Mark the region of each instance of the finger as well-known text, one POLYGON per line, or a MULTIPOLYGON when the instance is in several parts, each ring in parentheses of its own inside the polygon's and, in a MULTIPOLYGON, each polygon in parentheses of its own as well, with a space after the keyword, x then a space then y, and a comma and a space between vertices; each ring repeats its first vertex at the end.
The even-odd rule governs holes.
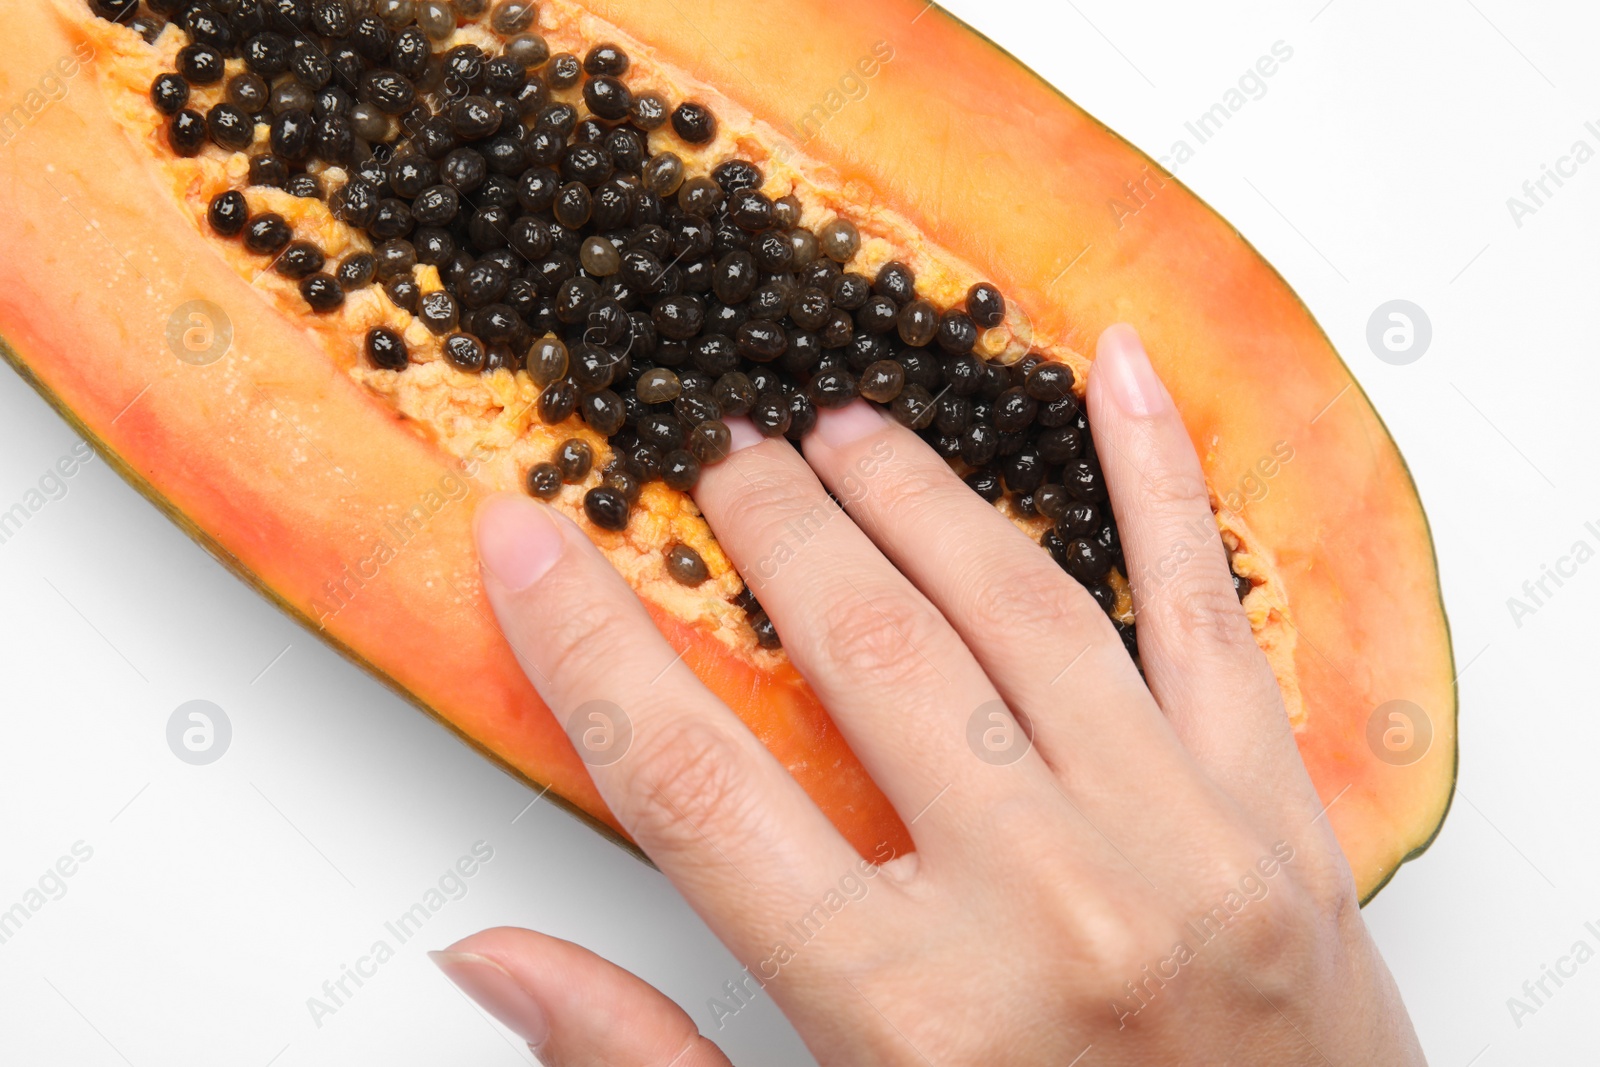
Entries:
MULTIPOLYGON (((967 721, 976 708, 998 706, 999 695, 960 638, 930 602, 894 568, 828 496, 812 470, 786 440, 762 440, 742 419, 737 425, 736 449, 726 461, 704 471, 695 497, 732 561, 774 622, 790 658, 813 687, 857 754, 911 829, 920 850, 942 829, 958 827, 958 813, 983 807, 974 759, 964 739, 967 721), (948 791, 954 803, 933 803, 948 791)), ((986 776, 985 788, 1015 790, 1016 782, 986 776)), ((1022 766, 1044 772, 1036 754, 1026 754, 1022 766)))
POLYGON ((699 1034, 689 1015, 652 985, 580 946, 528 930, 500 927, 470 936, 444 951, 428 953, 445 974, 476 1003, 525 1041, 545 1067, 727 1067, 729 1061, 717 1046, 699 1034))
POLYGON ((1130 573, 1141 659, 1153 694, 1188 750, 1236 799, 1261 805, 1279 804, 1290 779, 1305 780, 1276 680, 1254 637, 1236 592, 1199 461, 1178 413, 1131 326, 1113 326, 1101 336, 1088 390, 1095 440, 1107 480, 1130 573))
POLYGON ((509 642, 547 704, 575 738, 597 788, 620 822, 734 951, 747 956, 765 949, 772 929, 822 883, 818 872, 835 872, 858 862, 856 854, 794 780, 726 706, 705 688, 662 637, 630 587, 574 523, 527 497, 505 494, 488 499, 478 511, 475 529, 486 589, 509 642))
POLYGON ((992 505, 983 500, 917 435, 859 403, 846 409, 824 412, 805 445, 806 458, 862 529, 941 611, 982 665, 1008 705, 1028 715, 1040 753, 1055 768, 1080 760, 1085 773, 1125 767, 1128 761, 1096 758, 1096 753, 1141 753, 1141 765, 1172 739, 1109 619, 1087 591, 992 505))

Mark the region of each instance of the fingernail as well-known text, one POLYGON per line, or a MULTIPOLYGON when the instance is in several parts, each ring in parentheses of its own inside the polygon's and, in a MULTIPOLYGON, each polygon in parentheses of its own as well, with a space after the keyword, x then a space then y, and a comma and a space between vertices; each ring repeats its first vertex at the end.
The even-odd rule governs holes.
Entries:
POLYGON ((546 573, 561 555, 564 542, 560 531, 547 508, 534 500, 506 492, 490 498, 478 508, 474 528, 481 564, 509 591, 518 591, 531 585, 546 573))
POLYGON ((815 432, 830 449, 842 447, 884 428, 886 419, 866 401, 856 400, 841 408, 819 410, 815 432))
POLYGON ((474 1001, 531 1046, 541 1046, 549 1037, 549 1023, 544 1011, 506 969, 494 960, 475 954, 441 951, 427 953, 445 975, 474 1001))
POLYGON ((730 432, 729 454, 759 444, 764 438, 749 419, 744 417, 730 417, 724 420, 730 432))
POLYGON ((1105 375, 1112 399, 1127 414, 1143 417, 1162 411, 1171 403, 1169 395, 1153 369, 1138 333, 1129 325, 1119 323, 1102 332, 1097 348, 1097 358, 1091 372, 1105 375))

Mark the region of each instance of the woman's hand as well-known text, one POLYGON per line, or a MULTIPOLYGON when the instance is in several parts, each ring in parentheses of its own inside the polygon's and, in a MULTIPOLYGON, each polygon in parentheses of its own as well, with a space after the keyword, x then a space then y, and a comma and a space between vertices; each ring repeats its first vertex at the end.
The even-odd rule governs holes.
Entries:
MULTIPOLYGON (((738 427, 735 454, 704 474, 696 499, 740 572, 751 577, 799 519, 810 532, 803 548, 754 587, 789 653, 912 832, 916 853, 866 864, 740 721, 680 665, 629 588, 573 524, 526 497, 495 497, 480 510, 477 533, 488 594, 529 675, 557 715, 599 699, 625 709, 635 736, 626 757, 591 771, 611 810, 792 1021, 823 1064, 1395 1064, 1423 1062, 1398 994, 1364 928, 1347 867, 1298 756, 1276 683, 1238 603, 1200 469, 1181 421, 1129 327, 1102 336, 1088 391, 1096 445, 1133 576, 1143 679, 1102 610, 1049 556, 973 493, 923 441, 861 403, 825 414, 803 451, 738 427)), ((648 985, 577 946, 523 930, 500 929, 473 935, 436 958, 451 977, 526 1040, 545 1064, 695 1067, 728 1062, 685 1013, 648 985)))

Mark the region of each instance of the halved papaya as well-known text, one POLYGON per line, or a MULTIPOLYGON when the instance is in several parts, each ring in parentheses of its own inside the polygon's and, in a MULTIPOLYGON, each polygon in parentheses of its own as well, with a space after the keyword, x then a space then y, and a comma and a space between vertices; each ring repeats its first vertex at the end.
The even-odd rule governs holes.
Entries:
POLYGON ((1079 406, 1092 338, 1116 320, 1140 329, 1199 450, 1244 602, 1364 900, 1432 839, 1450 803, 1456 766, 1453 665, 1426 519, 1394 442, 1306 308, 1244 239, 1172 177, 992 44, 923 0, 868 0, 819 12, 804 0, 631 0, 630 4, 457 0, 47 0, 0 10, 0 98, 17 102, 3 122, 0 327, 7 359, 141 491, 241 577, 498 762, 603 826, 615 827, 561 726, 522 675, 483 598, 468 530, 476 497, 523 485, 576 516, 633 584, 684 661, 738 712, 859 848, 908 843, 905 831, 793 666, 682 488, 718 451, 718 417, 769 404, 770 431, 801 433, 808 409, 865 393, 917 427, 1096 594, 1125 632, 1135 625, 1111 516, 1064 535, 1102 500, 1079 406), (1108 210, 1138 189, 1137 215, 1108 210))

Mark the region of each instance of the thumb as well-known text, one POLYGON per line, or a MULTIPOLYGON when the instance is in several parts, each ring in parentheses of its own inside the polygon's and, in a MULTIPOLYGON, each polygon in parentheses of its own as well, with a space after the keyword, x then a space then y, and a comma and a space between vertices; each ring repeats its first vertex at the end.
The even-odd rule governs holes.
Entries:
POLYGON ((524 929, 498 928, 477 933, 429 956, 457 986, 493 1016, 523 1039, 545 1067, 730 1067, 729 1061, 716 1045, 701 1036, 687 1013, 651 985, 579 945, 524 929))

